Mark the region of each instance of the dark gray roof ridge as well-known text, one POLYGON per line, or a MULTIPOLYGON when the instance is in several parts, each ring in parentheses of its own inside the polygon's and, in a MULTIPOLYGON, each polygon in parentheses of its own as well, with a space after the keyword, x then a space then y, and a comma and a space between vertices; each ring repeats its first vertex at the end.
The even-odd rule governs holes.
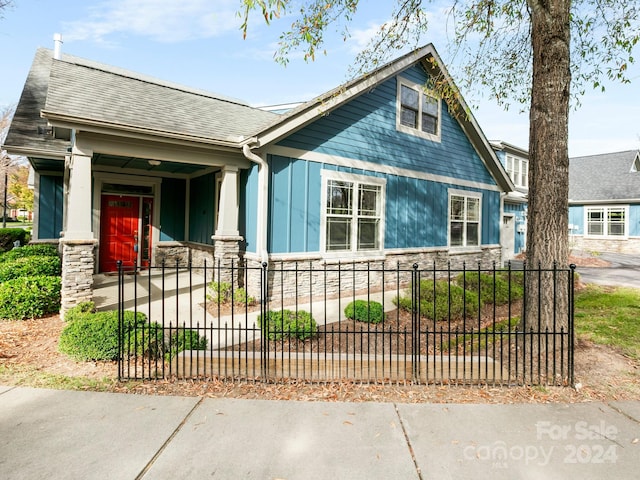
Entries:
MULTIPOLYGON (((155 77, 112 65, 105 64, 66 53, 62 53, 62 57, 60 61, 88 68, 123 77, 180 91, 187 93, 227 102, 251 108, 257 108, 242 100, 232 97, 223 95, 202 89, 191 87, 175 82, 163 80, 155 77)), ((41 49, 46 51, 53 55, 53 51, 42 47, 41 49)))

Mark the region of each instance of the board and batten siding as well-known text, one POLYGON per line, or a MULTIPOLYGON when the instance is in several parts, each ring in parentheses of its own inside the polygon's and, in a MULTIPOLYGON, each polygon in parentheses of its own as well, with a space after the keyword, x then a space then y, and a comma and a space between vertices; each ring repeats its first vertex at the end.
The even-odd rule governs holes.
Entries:
MULTIPOLYGON (((396 116, 397 79, 394 77, 308 125, 277 143, 268 157, 270 173, 268 249, 270 253, 310 253, 319 251, 322 232, 321 173, 323 169, 382 178, 386 179, 384 249, 399 249, 448 247, 448 189, 482 192, 481 245, 498 245, 500 236, 500 194, 493 178, 457 121, 449 115, 446 105, 441 105, 441 136, 439 142, 397 131, 396 116), (314 158, 296 158, 295 152, 312 153, 314 158)), ((414 66, 402 72, 400 77, 418 84, 425 84, 427 77, 422 67, 414 66)), ((249 219, 251 212, 248 201, 243 210, 249 219)), ((247 242, 251 242, 250 228, 246 228, 247 242)))
POLYGON ((513 214, 515 218, 514 250, 515 254, 523 252, 525 243, 526 225, 525 211, 527 207, 527 203, 513 203, 505 201, 504 204, 504 214, 513 214))
MULTIPOLYGON (((600 206, 605 207, 611 206, 628 205, 628 228, 627 237, 640 237, 640 204, 631 204, 611 202, 612 203, 594 204, 590 204, 589 207, 596 207, 600 206)), ((569 233, 573 235, 586 235, 585 220, 586 205, 571 205, 569 208, 569 224, 577 227, 569 233)))
POLYGON ((38 239, 59 239, 63 221, 63 177, 51 175, 39 175, 38 220, 38 239))
POLYGON ((188 240, 192 242, 213 245, 213 241, 211 237, 214 230, 215 208, 215 175, 211 173, 190 179, 189 200, 189 236, 188 240))
POLYGON ((321 231, 321 192, 322 186, 321 173, 323 169, 386 179, 384 249, 398 249, 446 247, 448 240, 448 188, 482 193, 482 245, 494 245, 499 243, 499 228, 500 194, 496 191, 465 187, 402 176, 384 174, 377 172, 273 155, 269 159, 271 170, 269 249, 270 253, 306 253, 319 252, 321 231))
POLYGON ((182 179, 164 178, 161 187, 161 198, 160 225, 160 241, 185 241, 185 216, 186 208, 185 204, 186 196, 186 180, 182 179))
MULTIPOLYGON (((448 177, 494 185, 495 181, 466 136, 459 124, 448 112, 446 105, 441 101, 441 138, 439 142, 396 131, 396 113, 397 79, 394 77, 317 120, 299 131, 280 141, 277 145, 305 151, 361 160, 367 162, 448 177)), ((412 67, 399 75, 418 84, 423 84, 427 78, 425 73, 420 67, 412 67)))

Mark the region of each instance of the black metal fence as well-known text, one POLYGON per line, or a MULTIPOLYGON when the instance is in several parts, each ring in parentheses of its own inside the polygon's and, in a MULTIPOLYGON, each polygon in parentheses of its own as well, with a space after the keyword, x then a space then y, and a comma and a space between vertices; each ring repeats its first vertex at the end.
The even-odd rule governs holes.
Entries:
POLYGON ((232 381, 297 381, 483 385, 572 385, 574 372, 574 265, 568 269, 490 268, 421 268, 417 266, 387 268, 384 263, 319 265, 298 263, 231 266, 159 266, 133 272, 118 271, 120 353, 118 365, 120 379, 191 378, 214 378, 232 381))

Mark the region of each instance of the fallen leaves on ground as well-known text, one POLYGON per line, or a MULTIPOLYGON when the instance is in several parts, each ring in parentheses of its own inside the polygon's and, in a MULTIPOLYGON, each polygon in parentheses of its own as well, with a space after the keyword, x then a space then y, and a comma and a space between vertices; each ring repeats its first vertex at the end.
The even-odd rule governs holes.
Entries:
POLYGON ((576 345, 575 366, 576 381, 583 386, 579 389, 568 387, 515 387, 390 384, 364 384, 357 382, 315 383, 298 382, 268 383, 249 381, 191 380, 163 379, 143 382, 137 381, 118 382, 116 362, 75 362, 58 351, 57 344, 64 322, 57 316, 21 321, 0 321, 0 384, 95 390, 134 394, 196 396, 201 397, 304 401, 325 401, 421 403, 543 403, 601 401, 640 399, 640 362, 629 358, 610 348, 582 340, 576 345), (77 380, 72 383, 62 380, 70 378, 77 380))

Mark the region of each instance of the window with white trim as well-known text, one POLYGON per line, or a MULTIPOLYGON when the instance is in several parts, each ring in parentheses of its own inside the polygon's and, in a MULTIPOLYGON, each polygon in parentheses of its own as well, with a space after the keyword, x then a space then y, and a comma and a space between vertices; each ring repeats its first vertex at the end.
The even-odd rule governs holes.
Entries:
POLYGON ((455 191, 450 191, 449 198, 449 247, 468 247, 480 245, 481 205, 481 195, 476 193, 455 191))
POLYGON ((382 249, 383 240, 385 180, 380 178, 329 171, 323 171, 324 206, 323 219, 324 251, 329 252, 346 252, 377 251, 382 249))
POLYGON ((397 121, 396 124, 399 131, 439 141, 440 137, 441 107, 439 98, 427 90, 422 86, 398 77, 397 121))
POLYGON ((506 154, 506 170, 514 184, 519 187, 528 188, 528 160, 524 158, 506 154))
POLYGON ((627 207, 623 206, 618 206, 614 207, 586 207, 586 223, 587 227, 586 232, 587 236, 626 237, 627 228, 626 224, 627 218, 627 207))

